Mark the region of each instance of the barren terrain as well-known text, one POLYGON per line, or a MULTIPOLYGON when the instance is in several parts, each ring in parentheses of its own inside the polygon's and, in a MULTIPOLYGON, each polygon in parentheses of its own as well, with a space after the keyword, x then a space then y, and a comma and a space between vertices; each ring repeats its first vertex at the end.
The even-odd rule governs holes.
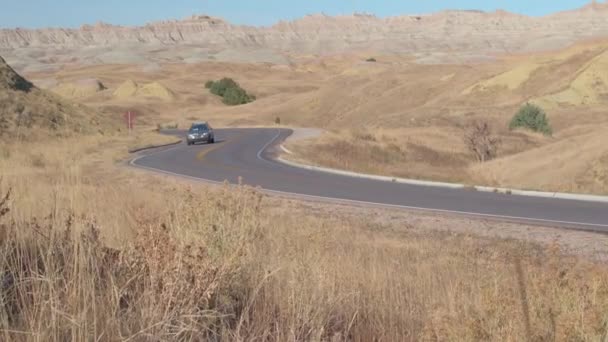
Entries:
POLYGON ((184 127, 194 120, 209 120, 216 125, 231 126, 273 125, 278 117, 282 125, 323 128, 326 132, 319 140, 300 141, 290 146, 299 159, 326 166, 405 177, 541 190, 608 194, 607 136, 608 118, 604 110, 608 97, 608 81, 604 74, 608 44, 603 41, 577 43, 567 49, 530 55, 504 56, 492 63, 431 65, 418 63, 407 57, 375 55, 377 62, 366 62, 367 55, 355 54, 303 59, 289 66, 271 64, 212 62, 189 64, 166 63, 148 71, 140 65, 121 64, 117 65, 68 66, 57 72, 32 72, 27 74, 34 83, 80 103, 105 110, 138 112, 137 124, 148 128, 175 124, 184 127), (475 120, 488 122, 501 141, 495 160, 479 164, 464 143, 464 131, 475 120), (539 104, 547 113, 554 132, 551 137, 522 130, 510 131, 507 126, 518 108, 527 101, 539 104), (243 106, 227 107, 204 87, 205 81, 229 76, 257 96, 257 101, 243 106))
MULTIPOLYGON (((607 239, 602 235, 430 214, 323 204, 270 197, 243 186, 211 186, 153 174, 122 166, 133 138, 123 132, 81 130, 44 140, 2 140, 0 160, 0 337, 9 341, 113 339, 158 339, 177 341, 201 339, 294 341, 400 340, 519 340, 529 338, 565 340, 602 338, 606 333, 604 313, 608 305, 607 239)), ((39 120, 38 132, 54 132, 54 126, 39 120)), ((36 104, 45 99, 16 97, 20 103, 36 104)), ((111 112, 93 111, 93 117, 111 119, 111 112)), ((20 79, 8 68, 3 82, 20 79)), ((45 90, 29 89, 45 96, 45 90)), ((134 134, 147 132, 139 126, 134 134)), ((58 122, 63 128, 69 120, 58 122)))
POLYGON ((0 53, 14 67, 0 61, 0 341, 118 340, 359 341, 606 340, 608 300, 608 238, 599 234, 433 214, 318 203, 267 196, 244 186, 214 186, 172 178, 126 167, 129 149, 176 140, 156 133, 158 127, 186 127, 194 120, 208 120, 215 126, 297 126, 323 130, 322 136, 293 140, 288 146, 299 160, 334 167, 399 176, 538 189, 608 194, 608 80, 607 5, 596 2, 581 9, 536 19, 512 14, 453 11, 430 15, 387 18, 313 16, 267 28, 238 27, 207 16, 134 28, 92 25, 76 30, 0 30, 0 53), (465 146, 463 134, 472 120, 487 122, 501 141, 496 159, 480 164, 465 146), (527 100, 545 108, 554 132, 552 136, 507 128, 514 113, 527 100), (258 100, 230 108, 205 88, 206 81, 231 76, 258 100), (128 133, 122 117, 129 110, 136 118, 134 130, 128 133))
POLYGON ((487 13, 479 11, 445 11, 431 14, 405 15, 381 18, 366 14, 332 17, 316 14, 289 22, 281 22, 269 27, 257 27, 233 25, 219 18, 201 15, 179 20, 150 23, 139 27, 114 26, 102 23, 84 26, 78 29, 55 28, 31 30, 21 28, 0 30, 0 54, 21 71, 51 68, 55 69, 66 63, 91 64, 146 64, 152 67, 157 63, 174 62, 186 64, 212 60, 248 62, 268 62, 276 64, 289 64, 300 55, 324 55, 349 52, 372 52, 382 54, 409 55, 422 63, 432 64, 461 61, 481 61, 494 59, 495 55, 532 52, 563 48, 582 39, 592 39, 608 35, 608 25, 605 18, 608 13, 608 4, 594 2, 582 8, 542 17, 530 17, 502 11, 487 13))

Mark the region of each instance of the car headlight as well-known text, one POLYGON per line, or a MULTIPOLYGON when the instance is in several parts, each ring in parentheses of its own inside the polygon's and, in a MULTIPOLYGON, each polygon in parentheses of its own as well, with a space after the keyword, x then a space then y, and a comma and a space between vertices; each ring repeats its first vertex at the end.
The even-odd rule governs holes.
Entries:
POLYGON ((189 137, 187 138, 194 139, 196 138, 195 135, 191 134, 187 136, 189 137))

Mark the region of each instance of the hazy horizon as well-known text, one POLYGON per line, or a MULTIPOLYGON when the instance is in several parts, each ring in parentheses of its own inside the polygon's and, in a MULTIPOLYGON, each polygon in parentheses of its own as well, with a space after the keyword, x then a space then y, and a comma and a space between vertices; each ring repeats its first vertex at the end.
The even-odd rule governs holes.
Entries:
POLYGON ((313 14, 325 14, 331 16, 361 13, 384 17, 407 15, 427 14, 445 10, 476 10, 490 12, 500 9, 515 13, 533 16, 542 16, 561 11, 579 8, 591 2, 584 0, 562 0, 554 1, 540 0, 533 3, 521 0, 487 2, 479 0, 453 0, 445 1, 441 4, 410 1, 395 3, 389 0, 382 0, 373 2, 360 0, 336 1, 331 3, 316 0, 287 5, 283 1, 269 0, 253 3, 243 0, 237 1, 230 4, 208 0, 184 0, 177 4, 161 0, 134 0, 127 2, 116 0, 109 0, 102 3, 90 3, 84 4, 76 0, 60 0, 52 3, 44 1, 24 2, 12 2, 5 5, 5 10, 0 13, 0 28, 44 28, 49 27, 76 28, 87 24, 92 25, 99 22, 115 25, 134 26, 157 21, 181 19, 194 15, 207 15, 223 19, 234 24, 256 26, 270 26, 278 22, 292 20, 313 14))

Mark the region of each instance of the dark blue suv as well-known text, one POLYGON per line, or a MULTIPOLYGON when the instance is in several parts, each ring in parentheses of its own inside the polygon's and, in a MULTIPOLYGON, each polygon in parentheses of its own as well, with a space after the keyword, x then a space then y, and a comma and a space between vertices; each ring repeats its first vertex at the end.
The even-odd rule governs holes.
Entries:
POLYGON ((215 142, 213 128, 206 122, 199 123, 193 123, 188 131, 187 142, 188 145, 192 145, 200 142, 211 143, 211 144, 215 142))

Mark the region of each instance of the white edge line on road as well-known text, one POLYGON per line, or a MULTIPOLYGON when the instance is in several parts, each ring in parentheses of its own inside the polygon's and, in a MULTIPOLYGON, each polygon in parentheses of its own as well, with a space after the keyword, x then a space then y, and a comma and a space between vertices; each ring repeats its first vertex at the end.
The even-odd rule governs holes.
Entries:
MULTIPOLYGON (((380 181, 423 186, 456 189, 469 189, 481 192, 487 192, 532 197, 561 199, 582 201, 600 203, 608 203, 608 196, 563 193, 555 192, 548 192, 502 188, 462 184, 419 180, 359 173, 355 172, 324 167, 304 164, 285 159, 278 156, 275 161, 297 168, 346 176, 356 178, 360 178, 380 181)), ((289 154, 294 154, 285 148, 280 144, 282 150, 289 154)))
MULTIPOLYGON (((608 228, 608 224, 600 224, 576 222, 530 218, 502 215, 487 214, 471 212, 428 208, 390 204, 364 201, 327 197, 302 194, 266 189, 261 190, 267 193, 300 197, 308 199, 338 202, 349 204, 367 205, 406 210, 413 210, 427 212, 467 215, 485 218, 490 218, 508 220, 516 220, 526 222, 550 223, 557 224, 576 225, 580 226, 608 228)), ((226 183, 211 180, 199 177, 189 176, 151 167, 135 164, 139 160, 152 154, 149 154, 144 156, 140 156, 131 160, 129 163, 131 166, 173 176, 219 185, 226 183)), ((261 156, 264 150, 280 136, 280 130, 279 134, 261 149, 258 153, 258 158, 265 160, 261 156)), ((180 146, 158 152, 164 152, 178 148, 180 146)))
POLYGON ((281 129, 277 129, 278 132, 275 137, 274 137, 259 150, 257 154, 257 158, 263 161, 269 161, 262 157, 262 153, 273 143, 280 137, 281 133, 281 129))
POLYGON ((289 154, 293 154, 293 152, 288 149, 282 144, 279 145, 281 149, 282 150, 286 153, 289 154))

